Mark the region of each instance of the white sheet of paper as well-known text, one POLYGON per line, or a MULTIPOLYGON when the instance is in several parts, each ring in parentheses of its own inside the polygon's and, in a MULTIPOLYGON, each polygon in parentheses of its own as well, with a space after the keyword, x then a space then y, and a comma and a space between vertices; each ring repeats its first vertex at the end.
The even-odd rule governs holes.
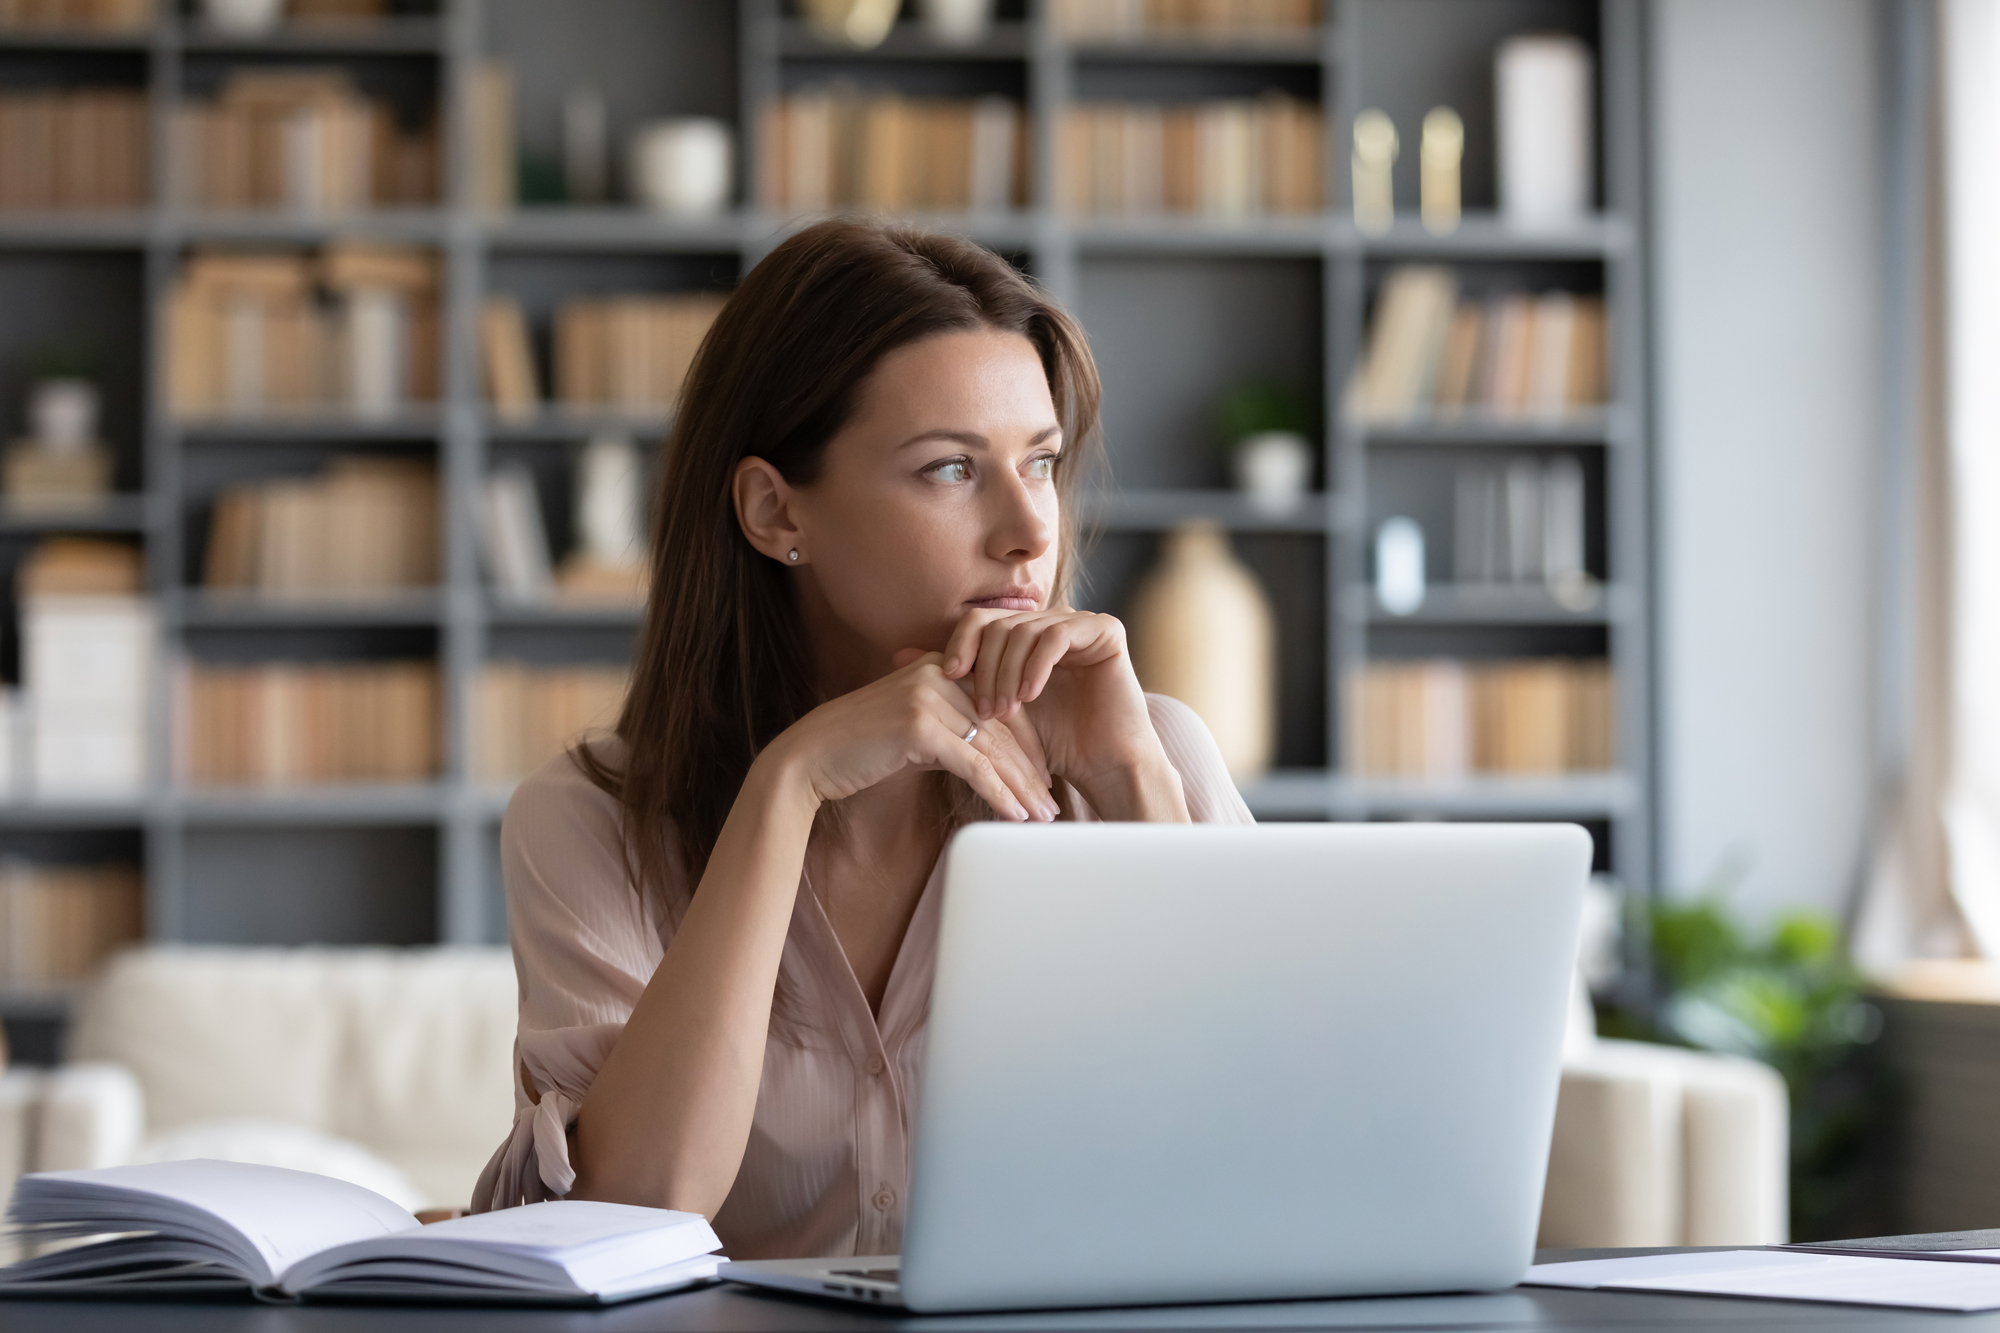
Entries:
POLYGON ((1532 1267, 1523 1282, 1528 1285, 1656 1291, 1961 1311, 2000 1309, 2000 1265, 1767 1251, 1724 1251, 1545 1264, 1532 1267))

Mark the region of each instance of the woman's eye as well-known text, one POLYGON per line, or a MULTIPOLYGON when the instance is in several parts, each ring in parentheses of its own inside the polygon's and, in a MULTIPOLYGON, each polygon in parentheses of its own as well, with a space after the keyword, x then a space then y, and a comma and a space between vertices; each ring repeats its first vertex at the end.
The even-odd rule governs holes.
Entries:
POLYGON ((1043 480, 1052 478, 1057 460, 1053 455, 1044 455, 1029 461, 1027 475, 1032 479, 1043 480))
POLYGON ((963 460, 950 460, 934 465, 929 471, 935 479, 951 483, 963 482, 970 479, 971 473, 969 463, 963 460))

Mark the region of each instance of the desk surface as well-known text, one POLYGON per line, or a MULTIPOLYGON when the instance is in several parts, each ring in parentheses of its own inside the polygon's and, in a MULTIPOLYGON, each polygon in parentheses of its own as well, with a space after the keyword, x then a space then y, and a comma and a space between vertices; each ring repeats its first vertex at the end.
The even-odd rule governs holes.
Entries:
MULTIPOLYGON (((1615 1329, 1619 1333, 1651 1333, 1699 1328, 1703 1333, 1756 1329, 1910 1331, 1949 1328, 1956 1333, 2000 1333, 2000 1312, 1969 1315, 1706 1297, 1531 1288, 1488 1294, 969 1316, 903 1316, 857 1307, 752 1293, 741 1287, 722 1285, 598 1311, 340 1306, 281 1307, 220 1302, 0 1301, 0 1333, 211 1333, 533 1333, 639 1333, 643 1330, 690 1330, 699 1333, 852 1333, 891 1329, 907 1333, 1084 1333, 1097 1330, 1339 1330, 1343 1333, 1473 1333, 1477 1330, 1615 1329)), ((1542 1259, 1577 1259, 1658 1251, 1550 1251, 1542 1259)))

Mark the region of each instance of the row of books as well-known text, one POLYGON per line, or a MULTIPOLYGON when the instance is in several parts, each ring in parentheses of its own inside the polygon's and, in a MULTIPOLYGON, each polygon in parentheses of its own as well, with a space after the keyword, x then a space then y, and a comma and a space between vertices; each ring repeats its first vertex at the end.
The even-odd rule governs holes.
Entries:
POLYGON ((52 865, 11 857, 0 861, 0 988, 30 991, 52 989, 86 979, 110 953, 144 935, 143 884, 138 869, 129 865, 52 865))
POLYGON ((1605 403, 1608 387, 1607 329, 1602 298, 1557 290, 1535 295, 1516 291, 1481 299, 1461 298, 1453 269, 1438 265, 1405 265, 1392 270, 1385 281, 1371 322, 1365 358, 1352 385, 1350 408, 1366 421, 1396 422, 1480 412, 1504 416, 1556 419, 1605 403))
MULTIPOLYGON (((335 664, 190 665, 184 676, 183 778, 192 784, 285 785, 363 781, 419 781, 435 776, 439 767, 439 698, 437 669, 429 662, 366 662, 335 664)), ((481 782, 512 782, 524 777, 585 733, 614 726, 629 679, 624 666, 544 667, 501 661, 488 664, 478 675, 473 702, 472 771, 481 782)))
POLYGON ((1345 766, 1358 774, 1452 781, 1473 773, 1537 775, 1606 770, 1612 765, 1614 732, 1611 673, 1604 659, 1558 659, 1476 662, 1447 659, 1371 662, 1350 679, 1346 695, 1345 766))
POLYGON ((1060 196, 1063 208, 1077 214, 1127 214, 1192 213, 1224 217, 1313 213, 1323 208, 1325 195, 1325 132, 1320 106, 1272 91, 1254 99, 1227 99, 1183 104, 1097 103, 1072 107, 1062 125, 1060 196))
POLYGON ((430 461, 366 456, 333 458, 321 476, 260 481, 226 488, 215 501, 206 546, 203 581, 206 588, 282 596, 309 594, 350 594, 435 585, 439 576, 439 498, 436 468, 430 461))
POLYGON ((37 31, 128 32, 143 29, 153 22, 157 0, 0 0, 0 31, 37 31))
POLYGON ((1586 596, 1591 584, 1586 566, 1587 484, 1582 464, 1571 454, 1557 454, 1549 459, 1524 454, 1498 463, 1467 463, 1457 468, 1454 475, 1453 573, 1459 584, 1545 584, 1565 601, 1586 596))
POLYGON ((438 199, 439 148, 435 122, 404 130, 387 103, 362 96, 344 69, 242 69, 230 75, 213 101, 184 103, 175 114, 176 179, 179 203, 209 209, 282 208, 303 211, 355 210, 373 206, 431 205, 438 199))
POLYGON ((615 725, 630 675, 625 667, 591 666, 541 667, 514 662, 493 662, 484 667, 476 685, 472 770, 479 781, 497 783, 516 781, 529 775, 586 732, 608 730, 615 725))
MULTIPOLYGON (((555 399, 568 408, 656 415, 674 406, 696 351, 726 299, 715 293, 625 295, 567 301, 557 309, 552 330, 555 399)), ((545 401, 526 316, 514 298, 502 296, 487 299, 481 317, 482 358, 488 399, 499 416, 515 419, 533 416, 545 401)))
POLYGON ((761 122, 762 147, 757 195, 763 208, 784 212, 853 208, 892 212, 919 210, 951 212, 1001 210, 1018 206, 1027 198, 1027 127, 1022 105, 1003 96, 972 99, 912 98, 888 92, 863 92, 851 83, 784 96, 766 107, 761 122))
POLYGON ((369 661, 328 665, 279 663, 248 665, 190 664, 179 679, 181 777, 192 784, 273 785, 369 781, 410 782, 433 778, 440 768, 440 680, 435 664, 427 661, 369 661))
POLYGON ((1054 0, 1053 17, 1058 30, 1070 38, 1095 39, 1128 38, 1154 33, 1193 34, 1219 38, 1304 33, 1321 22, 1320 0, 1054 0))
POLYGON ((390 416, 412 404, 436 399, 439 381, 438 264, 432 250, 383 244, 338 243, 315 256, 305 252, 198 252, 187 261, 169 297, 167 314, 168 398, 171 411, 181 417, 273 414, 336 410, 369 416, 390 416))
POLYGON ((143 91, 123 88, 77 88, 0 92, 0 210, 136 208, 144 205, 149 197, 146 97, 143 91))

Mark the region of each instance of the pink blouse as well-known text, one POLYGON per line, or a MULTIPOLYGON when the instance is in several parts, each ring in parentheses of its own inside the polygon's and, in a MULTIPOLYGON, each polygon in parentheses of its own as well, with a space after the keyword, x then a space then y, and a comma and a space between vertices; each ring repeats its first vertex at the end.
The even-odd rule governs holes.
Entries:
MULTIPOLYGON (((794 1021, 772 1022, 753 1123, 740 1171, 712 1224, 735 1259, 899 1253, 941 898, 942 859, 923 890, 888 979, 877 1021, 825 914, 802 880, 780 963, 779 988, 793 999, 794 1021)), ((501 834, 501 857, 520 998, 515 1122, 478 1180, 471 1206, 481 1212, 565 1195, 574 1182, 566 1135, 589 1088, 661 959, 688 900, 689 886, 676 882, 664 896, 636 893, 626 869, 617 804, 560 755, 520 785, 507 807, 501 834)), ((1189 812, 1197 822, 1253 822, 1205 726, 1185 704, 1149 694, 1149 715, 1168 757, 1181 776, 1189 812)))

